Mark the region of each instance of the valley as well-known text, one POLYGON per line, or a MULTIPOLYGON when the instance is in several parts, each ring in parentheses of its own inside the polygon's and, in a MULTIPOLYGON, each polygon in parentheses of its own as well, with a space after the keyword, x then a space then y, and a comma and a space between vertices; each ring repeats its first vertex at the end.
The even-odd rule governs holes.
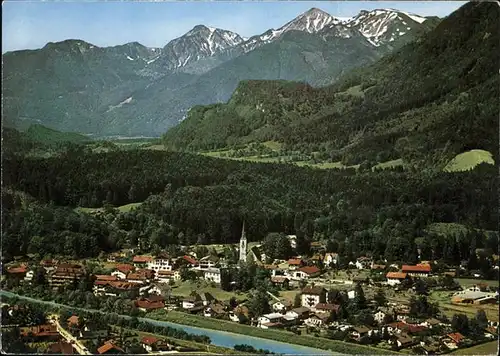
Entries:
MULTIPOLYGON (((498 99, 500 92, 498 67, 500 7, 491 2, 468 2, 442 17, 411 13, 409 4, 401 3, 402 10, 385 8, 354 11, 351 17, 335 16, 315 7, 249 36, 200 22, 188 16, 190 29, 162 46, 148 47, 136 42, 102 47, 76 38, 48 43, 41 48, 4 53, 2 143, 2 233, 1 288, 2 350, 9 353, 152 354, 426 354, 490 354, 498 337, 499 318, 498 189, 498 99)), ((137 9, 154 4, 136 2, 137 9)), ((251 6, 281 6, 255 3, 251 6)))

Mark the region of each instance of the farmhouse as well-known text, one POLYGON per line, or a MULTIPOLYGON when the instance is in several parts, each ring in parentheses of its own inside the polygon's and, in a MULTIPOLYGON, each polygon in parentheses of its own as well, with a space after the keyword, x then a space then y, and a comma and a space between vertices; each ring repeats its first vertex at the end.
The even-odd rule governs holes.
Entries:
POLYGON ((372 264, 373 264, 373 259, 369 257, 363 256, 364 257, 360 257, 357 259, 355 264, 357 269, 370 269, 372 264))
POLYGON ((407 278, 407 273, 399 272, 388 272, 386 275, 387 280, 387 284, 394 286, 401 283, 401 282, 407 278))
POLYGON ((118 277, 120 279, 126 279, 127 275, 135 269, 135 267, 129 264, 119 264, 121 265, 117 265, 111 275, 118 277))
POLYGON ((301 267, 288 273, 291 277, 292 279, 297 280, 313 278, 318 276, 321 274, 321 270, 318 267, 314 266, 304 266, 306 267, 301 267))
POLYGON ((163 309, 165 306, 164 302, 164 298, 160 296, 149 296, 151 297, 144 298, 140 298, 135 301, 135 304, 138 309, 142 311, 148 311, 158 309, 163 309))
POLYGON ((148 264, 152 262, 153 258, 150 256, 134 256, 133 259, 133 263, 136 268, 145 268, 149 265, 148 264))
POLYGON ((415 265, 403 265, 402 268, 402 272, 407 274, 412 277, 428 277, 431 271, 431 265, 429 264, 419 264, 415 265))

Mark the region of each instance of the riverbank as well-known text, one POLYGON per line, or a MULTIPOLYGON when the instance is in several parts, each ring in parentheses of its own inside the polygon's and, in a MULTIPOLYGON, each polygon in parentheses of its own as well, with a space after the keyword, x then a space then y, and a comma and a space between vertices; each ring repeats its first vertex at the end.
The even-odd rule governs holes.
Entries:
MULTIPOLYGON (((293 339, 294 334, 290 334, 285 342, 276 341, 272 339, 256 337, 234 332, 233 330, 229 331, 218 331, 222 329, 217 327, 211 328, 205 328, 198 326, 190 326, 182 322, 182 320, 178 323, 167 321, 141 317, 138 321, 147 322, 156 325, 172 327, 183 330, 188 333, 208 336, 213 345, 229 348, 233 348, 237 344, 246 344, 258 349, 262 348, 278 354, 297 355, 303 355, 307 354, 322 355, 334 354, 338 352, 319 349, 325 347, 321 343, 316 337, 316 347, 307 347, 297 344, 288 342, 293 339)), ((4 291, 0 291, 0 295, 12 298, 23 299, 35 303, 47 305, 57 310, 64 309, 94 313, 107 314, 99 310, 74 307, 49 301, 40 300, 4 291)), ((130 316, 124 315, 117 315, 118 317, 131 318, 130 316)), ((364 350, 369 355, 372 352, 364 350)), ((350 353, 356 353, 352 349, 350 353)), ((236 326, 239 324, 232 324, 236 326)))
POLYGON ((332 351, 336 353, 349 354, 364 354, 377 355, 400 354, 391 350, 377 348, 336 340, 306 335, 298 335, 294 333, 277 329, 267 330, 223 320, 203 317, 175 311, 166 312, 163 310, 152 312, 147 314, 148 318, 165 321, 178 324, 188 325, 200 328, 223 331, 245 335, 253 337, 272 340, 284 343, 289 343, 292 339, 294 344, 307 347, 332 351))

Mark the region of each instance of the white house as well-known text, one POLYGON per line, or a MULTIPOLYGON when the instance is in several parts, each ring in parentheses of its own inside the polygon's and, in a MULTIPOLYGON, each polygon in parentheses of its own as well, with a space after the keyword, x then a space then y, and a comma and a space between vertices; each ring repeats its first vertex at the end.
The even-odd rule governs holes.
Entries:
POLYGON ((381 310, 378 310, 374 315, 374 320, 380 324, 383 323, 384 319, 387 314, 381 310))
POLYGON ((326 325, 329 315, 321 314, 314 314, 312 315, 304 321, 304 325, 305 324, 308 326, 315 327, 319 327, 325 325, 326 325))
POLYGON ((354 299, 356 296, 356 291, 354 290, 349 291, 347 292, 348 298, 349 299, 354 299))
POLYGON ((318 276, 321 274, 321 270, 318 267, 314 266, 305 266, 294 270, 288 271, 285 272, 287 276, 291 279, 295 280, 299 280, 313 278, 318 276))
POLYGON ((203 305, 201 299, 199 295, 194 295, 196 296, 189 296, 183 299, 182 302, 182 308, 187 310, 192 309, 196 307, 201 306, 203 305))
POLYGON ((306 307, 315 312, 315 306, 321 303, 326 303, 326 290, 322 287, 306 287, 302 290, 301 299, 301 306, 306 307))
POLYGON ((401 283, 401 282, 407 278, 407 273, 397 272, 388 272, 386 275, 387 280, 387 284, 394 286, 401 283))
POLYGON ((284 311, 288 308, 290 304, 289 303, 285 301, 277 300, 272 303, 272 309, 276 312, 280 312, 284 311))
POLYGON ((299 308, 295 308, 286 312, 285 316, 289 317, 291 319, 303 319, 309 315, 310 309, 306 307, 297 307, 299 308))
POLYGON ((177 271, 161 270, 157 272, 156 279, 159 283, 164 283, 168 284, 172 281, 177 281, 181 279, 179 270, 177 271))
POLYGON ((297 236, 295 235, 287 235, 287 237, 290 243, 290 245, 292 249, 296 249, 297 247, 297 236))
POLYGON ((203 270, 209 270, 214 268, 217 264, 219 260, 220 259, 214 256, 206 256, 202 258, 197 262, 199 263, 196 269, 203 270))
POLYGON ((24 278, 25 281, 30 282, 33 280, 34 276, 34 270, 29 270, 26 274, 24 278))
POLYGON ((218 284, 220 284, 221 280, 221 270, 218 268, 209 268, 211 269, 206 269, 204 272, 204 279, 208 281, 212 281, 218 284))
POLYGON ((428 277, 431 271, 431 265, 429 264, 419 264, 415 265, 403 265, 402 268, 402 272, 407 274, 413 277, 428 277))
POLYGON ((356 263, 355 264, 357 269, 370 269, 372 264, 373 264, 373 259, 368 257, 359 257, 356 261, 356 263))
POLYGON ((266 329, 271 327, 275 327, 280 325, 282 320, 283 320, 283 315, 279 313, 269 313, 271 314, 266 314, 258 318, 258 327, 266 329))
POLYGON ((326 253, 324 258, 323 261, 324 265, 329 266, 335 265, 338 264, 338 253, 326 253))
POLYGON ((171 271, 172 269, 172 265, 171 260, 169 256, 165 254, 161 254, 148 261, 147 264, 147 268, 153 270, 157 273, 160 271, 171 271))
POLYGON ((111 273, 112 276, 116 276, 118 279, 122 279, 122 280, 126 279, 127 276, 128 275, 120 271, 116 270, 111 273))
POLYGON ((162 291, 157 286, 151 285, 147 285, 149 286, 144 286, 139 288, 139 293, 140 295, 144 295, 146 292, 151 295, 152 294, 161 295, 162 291))

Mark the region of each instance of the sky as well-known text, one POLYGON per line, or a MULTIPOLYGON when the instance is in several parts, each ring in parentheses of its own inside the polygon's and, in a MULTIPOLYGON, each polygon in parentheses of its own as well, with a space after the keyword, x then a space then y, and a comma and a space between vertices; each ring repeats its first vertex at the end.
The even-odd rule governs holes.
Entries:
POLYGON ((312 7, 316 7, 338 17, 353 17, 362 9, 393 8, 425 16, 434 16, 445 17, 465 3, 448 1, 401 1, 397 2, 379 1, 82 1, 67 0, 61 1, 41 1, 7 0, 2 3, 2 53, 13 50, 42 48, 47 42, 55 42, 67 39, 80 39, 98 46, 112 46, 136 41, 150 47, 163 47, 171 40, 181 36, 196 25, 201 24, 233 31, 244 37, 260 34, 271 28, 279 28, 284 24, 312 7))

